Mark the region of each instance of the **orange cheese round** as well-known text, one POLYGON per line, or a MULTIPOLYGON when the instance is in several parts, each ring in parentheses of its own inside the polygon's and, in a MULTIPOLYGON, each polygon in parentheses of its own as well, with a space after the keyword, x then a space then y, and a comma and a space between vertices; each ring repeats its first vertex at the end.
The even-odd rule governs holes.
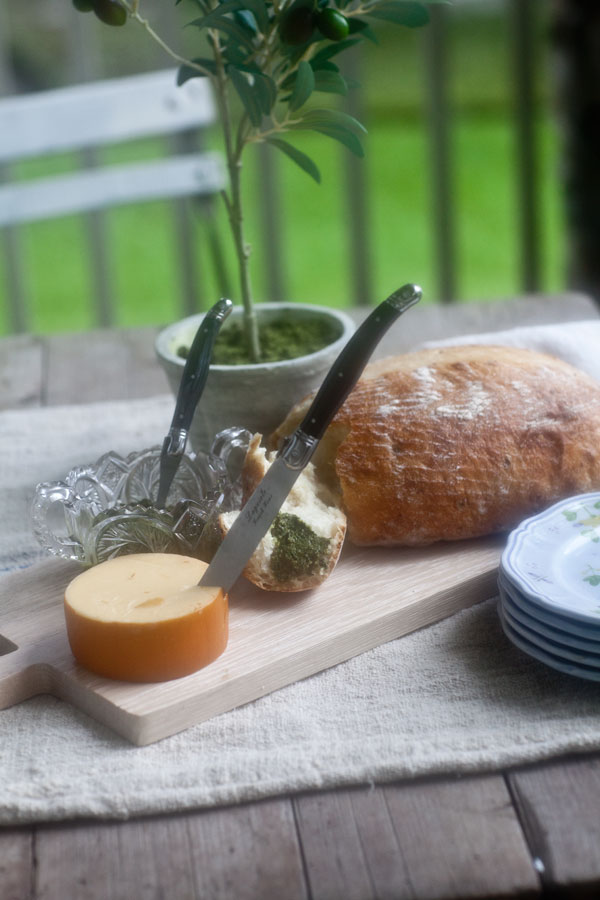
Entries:
POLYGON ((96 674, 114 679, 138 682, 165 681, 191 674, 216 659, 226 648, 228 637, 228 598, 221 588, 200 587, 198 583, 206 568, 206 563, 193 558, 171 554, 148 553, 117 557, 83 572, 68 585, 65 594, 64 607, 68 638, 74 656, 80 664, 96 674))

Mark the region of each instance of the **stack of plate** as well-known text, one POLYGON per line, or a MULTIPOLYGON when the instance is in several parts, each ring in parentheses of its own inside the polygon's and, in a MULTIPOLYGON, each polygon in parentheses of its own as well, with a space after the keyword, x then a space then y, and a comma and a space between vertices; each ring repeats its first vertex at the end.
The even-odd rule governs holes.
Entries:
POLYGON ((507 636, 516 646, 536 659, 562 672, 600 682, 600 492, 573 497, 560 502, 538 515, 526 520, 510 534, 501 562, 499 574, 500 602, 499 611, 503 629, 507 636))

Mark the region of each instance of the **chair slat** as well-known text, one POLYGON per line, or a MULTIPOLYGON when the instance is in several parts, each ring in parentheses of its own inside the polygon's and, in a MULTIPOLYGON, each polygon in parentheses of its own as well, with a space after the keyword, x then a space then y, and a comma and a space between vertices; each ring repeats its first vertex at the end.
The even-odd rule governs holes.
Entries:
POLYGON ((208 153, 201 156, 182 156, 100 169, 81 171, 66 175, 0 187, 0 226, 16 223, 23 223, 96 209, 101 209, 136 201, 149 200, 178 196, 211 194, 221 189, 225 183, 221 158, 216 154, 208 153))
POLYGON ((0 163, 95 145, 99 146, 144 136, 161 134, 208 125, 216 117, 209 83, 203 78, 194 79, 177 88, 174 69, 125 78, 113 79, 7 98, 0 100, 0 163))

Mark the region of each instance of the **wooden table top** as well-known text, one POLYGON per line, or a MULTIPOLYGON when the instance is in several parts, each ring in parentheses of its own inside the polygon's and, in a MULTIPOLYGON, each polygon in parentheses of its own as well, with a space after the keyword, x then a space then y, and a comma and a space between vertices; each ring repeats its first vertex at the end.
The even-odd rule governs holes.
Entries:
MULTIPOLYGON (((577 896, 600 897, 600 753, 553 759, 547 763, 471 777, 450 776, 278 797, 256 803, 125 821, 82 821, 0 829, 0 898, 39 900, 134 900, 139 897, 178 900, 366 900, 577 896)), ((83 335, 19 336, 0 340, 0 410, 147 396, 167 391, 166 379, 154 359, 152 328, 132 331, 98 331, 83 335)), ((599 313, 588 299, 574 294, 468 306, 416 308, 404 321, 392 344, 384 344, 380 352, 407 349, 419 340, 535 323, 597 318, 599 313)))

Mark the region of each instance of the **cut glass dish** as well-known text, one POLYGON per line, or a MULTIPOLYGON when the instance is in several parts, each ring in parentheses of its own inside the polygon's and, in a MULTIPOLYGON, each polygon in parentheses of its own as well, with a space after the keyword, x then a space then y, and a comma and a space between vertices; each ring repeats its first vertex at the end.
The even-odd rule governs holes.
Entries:
POLYGON ((159 483, 161 447, 153 447, 124 457, 111 451, 93 463, 74 468, 62 480, 37 484, 31 510, 33 531, 42 547, 50 554, 90 566, 119 555, 138 552, 169 552, 209 559, 212 554, 214 539, 214 522, 220 513, 239 506, 240 496, 239 473, 251 435, 244 428, 230 428, 217 434, 208 454, 184 454, 168 494, 164 510, 153 506, 159 483))

